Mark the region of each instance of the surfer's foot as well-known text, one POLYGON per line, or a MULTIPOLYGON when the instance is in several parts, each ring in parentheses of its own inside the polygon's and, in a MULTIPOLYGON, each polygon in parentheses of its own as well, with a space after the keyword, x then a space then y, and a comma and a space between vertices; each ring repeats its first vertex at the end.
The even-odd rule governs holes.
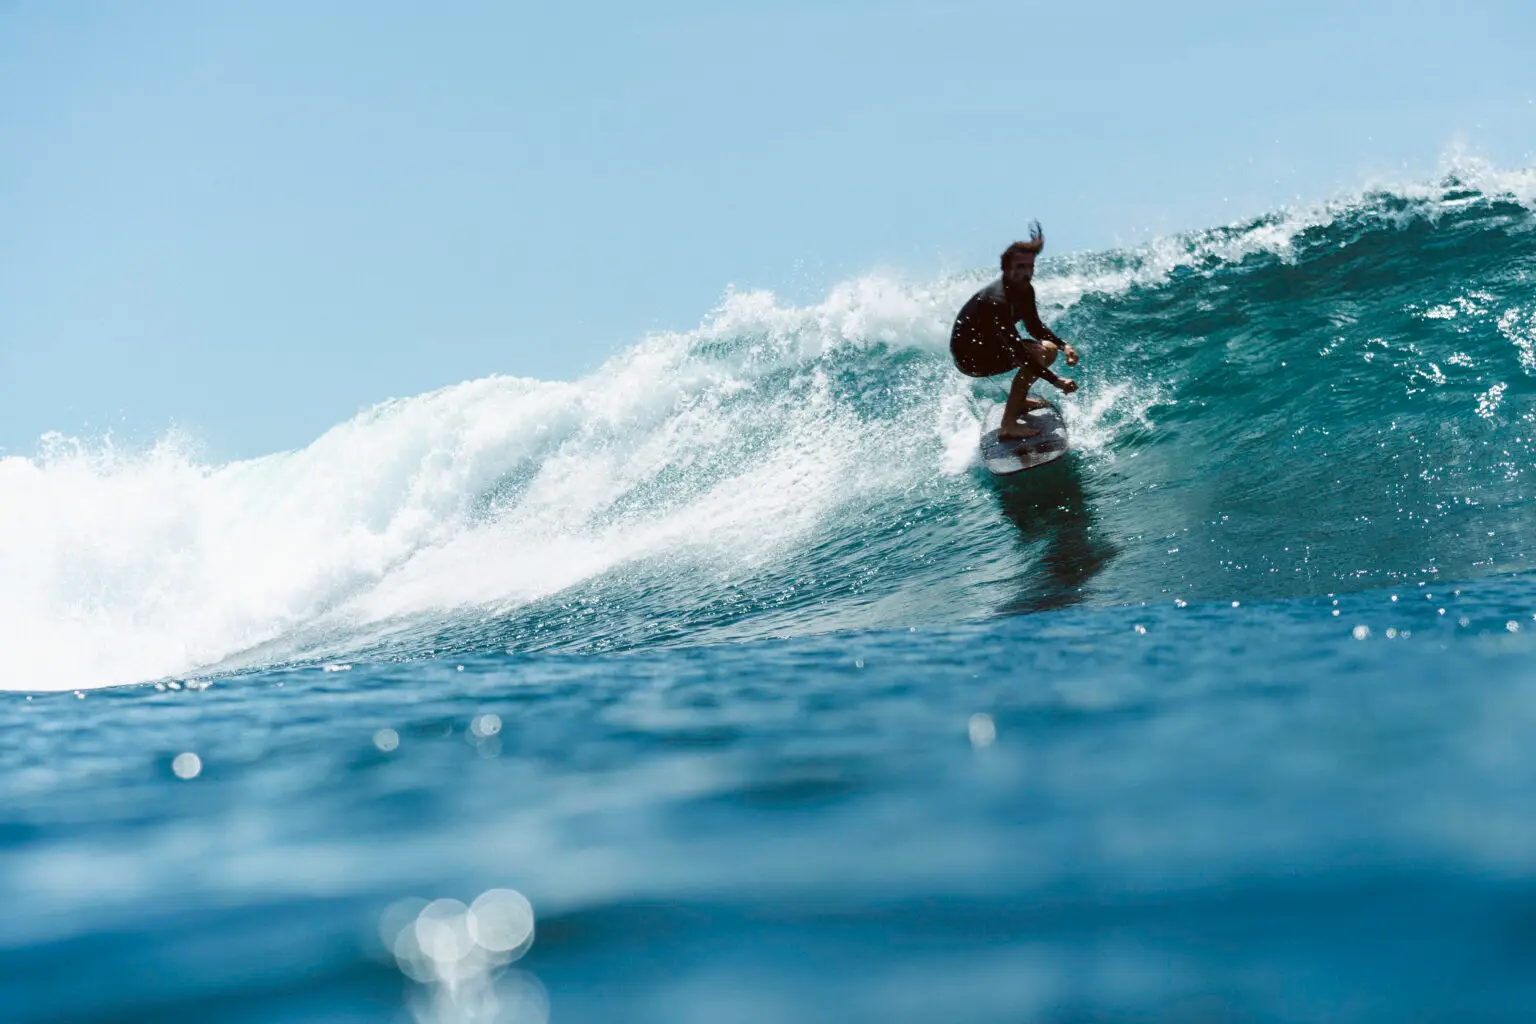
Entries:
POLYGON ((998 434, 999 441, 1020 440, 1034 437, 1040 433, 1038 428, 1023 426, 1016 426, 1010 429, 1006 428, 1000 428, 998 434))

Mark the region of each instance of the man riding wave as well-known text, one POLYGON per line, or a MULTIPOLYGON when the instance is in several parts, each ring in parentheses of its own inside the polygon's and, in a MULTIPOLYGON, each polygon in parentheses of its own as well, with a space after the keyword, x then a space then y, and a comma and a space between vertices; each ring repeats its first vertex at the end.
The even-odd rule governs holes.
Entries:
POLYGON ((951 355, 960 371, 971 377, 987 377, 1017 370, 1007 399, 998 435, 1000 440, 1030 438, 1040 431, 1020 421, 1027 411, 1044 407, 1049 403, 1027 395, 1035 380, 1042 377, 1066 395, 1078 390, 1074 380, 1057 376, 1049 368, 1061 351, 1069 367, 1077 365, 1079 357, 1075 349, 1048 329, 1039 317, 1031 281, 1037 256, 1044 245, 1043 230, 1035 221, 1029 242, 1014 242, 1001 255, 1002 276, 975 294, 961 309, 952 328, 951 355), (1022 320, 1029 337, 1020 336, 1016 324, 1022 320))

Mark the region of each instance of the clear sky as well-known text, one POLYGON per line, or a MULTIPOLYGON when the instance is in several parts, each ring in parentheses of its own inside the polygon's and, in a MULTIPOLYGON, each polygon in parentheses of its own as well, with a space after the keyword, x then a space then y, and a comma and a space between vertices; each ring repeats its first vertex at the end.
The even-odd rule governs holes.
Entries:
POLYGON ((1375 179, 1429 178, 1455 144, 1507 168, 1531 165, 1536 128, 1536 5, 1520 2, 1251 2, 1173 3, 893 2, 409 3, 186 0, 0 3, 0 450, 30 455, 44 430, 142 440, 178 424, 220 459, 300 446, 369 403, 495 372, 568 379, 588 372, 653 329, 694 327, 731 284, 809 301, 843 278, 880 268, 916 277, 992 265, 1001 246, 1041 217, 1054 252, 1103 248, 1336 194, 1375 179))

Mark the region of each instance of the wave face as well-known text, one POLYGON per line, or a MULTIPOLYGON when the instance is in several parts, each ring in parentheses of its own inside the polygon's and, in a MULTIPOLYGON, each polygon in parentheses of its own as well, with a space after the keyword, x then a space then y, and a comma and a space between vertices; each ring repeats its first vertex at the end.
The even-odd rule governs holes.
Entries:
POLYGON ((731 293, 697 331, 653 336, 578 383, 492 377, 373 407, 298 451, 223 465, 202 464, 172 438, 143 453, 52 436, 36 457, 0 459, 0 685, 14 689, 82 688, 313 660, 410 658, 482 650, 609 650, 953 621, 1077 604, 1282 598, 1522 569, 1536 523, 1528 509, 1536 419, 1536 176, 1466 169, 1426 187, 1383 191, 1124 250, 1045 260, 1036 283, 1047 319, 1082 350, 1081 392, 1064 402, 1075 451, 1060 463, 999 486, 973 464, 979 419, 1003 383, 966 381, 948 364, 948 324, 985 273, 920 284, 870 276, 838 287, 818 306, 790 309, 765 293, 731 293))

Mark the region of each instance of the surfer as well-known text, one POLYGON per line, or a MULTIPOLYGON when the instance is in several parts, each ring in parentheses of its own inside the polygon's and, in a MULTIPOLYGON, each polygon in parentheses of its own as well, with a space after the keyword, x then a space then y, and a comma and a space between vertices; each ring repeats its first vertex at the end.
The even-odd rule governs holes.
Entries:
POLYGON ((1049 369, 1059 352, 1064 353, 1068 367, 1078 365, 1077 350, 1049 330, 1039 317, 1031 281, 1037 256, 1045 244, 1039 222, 1034 222, 1029 242, 1014 242, 1001 254, 1001 277, 976 293, 961 309, 952 328, 951 355, 960 371, 971 377, 989 377, 1017 369, 1007 400, 998 436, 1000 440, 1029 438, 1039 431, 1020 422, 1026 411, 1045 407, 1048 402, 1027 396, 1031 385, 1042 377, 1066 395, 1077 391, 1075 380, 1059 377, 1049 369), (1030 338, 1021 337, 1016 326, 1021 319, 1030 338))

